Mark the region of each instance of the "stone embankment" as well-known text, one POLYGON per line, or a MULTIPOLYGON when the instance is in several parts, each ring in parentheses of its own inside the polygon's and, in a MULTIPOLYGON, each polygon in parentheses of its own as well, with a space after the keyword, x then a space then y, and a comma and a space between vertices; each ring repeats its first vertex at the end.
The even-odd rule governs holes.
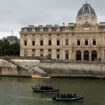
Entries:
POLYGON ((11 60, 6 60, 0 59, 0 75, 3 76, 21 76, 30 77, 34 74, 44 75, 48 74, 47 75, 56 77, 56 76, 60 77, 58 76, 63 76, 80 77, 95 77, 104 78, 105 76, 105 64, 99 63, 69 63, 71 62, 67 63, 53 63, 55 62, 51 63, 52 62, 48 63, 43 62, 43 63, 38 60, 21 60, 19 59, 15 60, 17 59, 11 60))
POLYGON ((0 59, 0 75, 3 76, 19 76, 26 77, 30 77, 34 74, 45 74, 43 75, 47 74, 37 66, 40 62, 39 60, 6 60, 0 59))
POLYGON ((97 77, 101 78, 105 77, 105 64, 93 63, 88 63, 90 64, 86 63, 40 63, 39 67, 40 65, 40 69, 41 68, 46 72, 47 72, 48 75, 53 76, 64 76, 79 77, 97 77))

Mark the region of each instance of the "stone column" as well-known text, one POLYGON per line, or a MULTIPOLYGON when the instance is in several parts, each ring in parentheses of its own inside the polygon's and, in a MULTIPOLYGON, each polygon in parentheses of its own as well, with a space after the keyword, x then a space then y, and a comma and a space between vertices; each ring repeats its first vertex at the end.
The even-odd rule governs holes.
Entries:
POLYGON ((40 56, 40 49, 36 49, 36 56, 40 56))
POLYGON ((32 46, 32 38, 29 34, 27 42, 27 46, 32 46))
POLYGON ((103 48, 102 53, 102 61, 105 61, 105 52, 103 48))
POLYGON ((69 52, 69 60, 72 60, 72 49, 70 47, 69 52))
POLYGON ((52 49, 52 59, 57 59, 56 56, 56 49, 52 49))
POLYGON ((76 51, 72 51, 71 49, 71 61, 76 61, 76 51))
POLYGON ((36 46, 40 46, 40 39, 37 35, 36 40, 35 44, 36 42, 36 46))
POLYGON ((60 59, 63 60, 63 49, 60 49, 60 59))
POLYGON ((91 59, 92 55, 91 57, 91 50, 89 53, 89 61, 91 61, 92 57, 91 59))
POLYGON ((83 52, 82 50, 81 55, 82 63, 84 60, 84 50, 83 52))
POLYGON ((24 56, 24 49, 22 48, 20 48, 20 56, 24 56))
POLYGON ((32 49, 30 47, 28 50, 28 56, 31 57, 32 55, 32 49))
POLYGON ((44 56, 45 58, 48 54, 48 49, 44 49, 44 56))

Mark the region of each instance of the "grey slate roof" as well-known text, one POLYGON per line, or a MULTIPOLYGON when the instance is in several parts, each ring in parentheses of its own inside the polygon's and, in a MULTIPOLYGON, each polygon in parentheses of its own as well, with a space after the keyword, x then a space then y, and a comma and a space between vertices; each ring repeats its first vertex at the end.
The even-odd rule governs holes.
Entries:
POLYGON ((77 15, 78 16, 82 15, 87 14, 95 15, 96 17, 96 14, 94 10, 90 5, 91 4, 84 4, 83 6, 79 11, 77 15))

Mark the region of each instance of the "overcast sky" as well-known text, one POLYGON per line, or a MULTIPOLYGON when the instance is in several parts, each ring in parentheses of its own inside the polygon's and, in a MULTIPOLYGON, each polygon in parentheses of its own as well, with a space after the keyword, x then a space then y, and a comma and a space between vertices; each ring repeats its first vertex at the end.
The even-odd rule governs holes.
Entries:
MULTIPOLYGON (((53 24, 51 25, 57 24, 62 25, 63 21, 66 25, 67 24, 71 22, 75 22, 76 16, 78 11, 86 1, 87 0, 0 0, 0 38, 1 38, 5 36, 11 35, 11 31, 13 30, 15 35, 19 37, 19 32, 21 28, 22 27, 27 26, 32 24, 33 25, 40 25, 53 24)), ((98 21, 105 21, 105 0, 89 0, 92 6, 96 12, 98 19, 98 21)))

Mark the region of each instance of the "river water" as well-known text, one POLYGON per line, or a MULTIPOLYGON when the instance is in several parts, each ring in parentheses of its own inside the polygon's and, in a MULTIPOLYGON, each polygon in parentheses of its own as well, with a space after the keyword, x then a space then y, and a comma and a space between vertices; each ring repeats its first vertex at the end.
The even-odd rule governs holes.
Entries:
POLYGON ((87 79, 69 78, 57 78, 46 80, 33 80, 29 78, 0 78, 0 105, 105 105, 105 80, 101 79, 87 79), (84 96, 84 101, 82 102, 56 102, 51 100, 51 96, 52 97, 55 95, 53 94, 39 94, 33 93, 31 87, 34 85, 47 85, 56 87, 60 89, 62 93, 76 93, 80 95, 84 96))

